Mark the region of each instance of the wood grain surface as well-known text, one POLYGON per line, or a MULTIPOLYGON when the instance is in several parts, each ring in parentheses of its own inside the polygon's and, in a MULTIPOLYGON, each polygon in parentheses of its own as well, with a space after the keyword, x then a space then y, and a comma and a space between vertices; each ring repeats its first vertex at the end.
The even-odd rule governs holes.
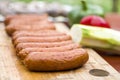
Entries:
POLYGON ((87 63, 83 66, 77 69, 68 71, 54 72, 32 72, 26 69, 26 68, 20 61, 16 55, 15 50, 12 44, 11 39, 6 33, 4 28, 3 24, 0 24, 0 80, 120 80, 120 74, 111 66, 102 58, 94 51, 91 49, 85 49, 88 51, 89 55, 89 59, 87 63))

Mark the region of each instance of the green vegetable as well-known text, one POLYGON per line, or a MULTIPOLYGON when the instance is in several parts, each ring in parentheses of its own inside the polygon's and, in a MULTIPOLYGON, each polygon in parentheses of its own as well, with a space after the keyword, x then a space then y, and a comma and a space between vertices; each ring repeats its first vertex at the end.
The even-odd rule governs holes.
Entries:
POLYGON ((72 26, 70 33, 74 41, 84 46, 93 47, 108 49, 110 49, 120 51, 120 32, 115 30, 106 28, 98 27, 94 27, 86 25, 85 25, 76 24, 72 26))
POLYGON ((99 6, 97 5, 89 4, 82 0, 81 3, 82 4, 78 6, 74 6, 72 11, 70 13, 69 11, 68 17, 70 21, 71 24, 78 23, 79 23, 82 18, 88 15, 95 15, 102 16, 103 18, 104 13, 103 9, 99 6))

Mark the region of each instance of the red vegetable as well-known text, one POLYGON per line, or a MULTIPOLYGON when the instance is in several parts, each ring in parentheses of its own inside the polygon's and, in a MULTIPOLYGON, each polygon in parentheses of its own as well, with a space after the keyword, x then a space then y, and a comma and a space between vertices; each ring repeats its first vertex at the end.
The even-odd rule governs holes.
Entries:
POLYGON ((110 26, 103 18, 99 16, 91 15, 92 16, 87 16, 83 18, 82 19, 80 22, 80 24, 83 24, 88 25, 101 27, 110 28, 110 26))

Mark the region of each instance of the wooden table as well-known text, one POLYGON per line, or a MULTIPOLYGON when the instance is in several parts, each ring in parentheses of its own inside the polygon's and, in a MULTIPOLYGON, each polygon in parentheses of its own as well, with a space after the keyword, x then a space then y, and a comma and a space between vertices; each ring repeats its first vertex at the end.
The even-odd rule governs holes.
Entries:
MULTIPOLYGON (((89 55, 89 59, 87 63, 83 66, 79 68, 73 70, 57 72, 32 72, 27 69, 20 61, 18 57, 16 55, 15 50, 12 44, 11 38, 6 34, 3 24, 1 24, 0 27, 0 80, 120 80, 120 76, 119 72, 118 72, 112 67, 100 56, 94 50, 90 49, 86 49, 89 55)), ((61 29, 58 29, 63 31, 62 26, 62 25, 59 26, 61 27, 57 26, 61 29)))

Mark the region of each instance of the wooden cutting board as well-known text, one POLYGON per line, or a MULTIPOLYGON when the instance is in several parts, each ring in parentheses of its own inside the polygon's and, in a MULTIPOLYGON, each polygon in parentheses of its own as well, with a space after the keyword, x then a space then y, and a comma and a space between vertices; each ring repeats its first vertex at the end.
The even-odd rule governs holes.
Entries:
MULTIPOLYGON (((88 51, 89 55, 89 59, 87 63, 82 67, 77 69, 68 71, 54 72, 31 72, 28 70, 26 68, 20 61, 17 57, 13 46, 10 38, 6 33, 3 24, 0 24, 0 80, 120 80, 120 74, 112 67, 102 58, 94 51, 91 49, 85 49, 88 51)), ((60 30, 63 31, 63 29, 60 30)), ((63 28, 65 27, 60 27, 63 28)), ((61 24, 60 26, 62 26, 61 24)))

